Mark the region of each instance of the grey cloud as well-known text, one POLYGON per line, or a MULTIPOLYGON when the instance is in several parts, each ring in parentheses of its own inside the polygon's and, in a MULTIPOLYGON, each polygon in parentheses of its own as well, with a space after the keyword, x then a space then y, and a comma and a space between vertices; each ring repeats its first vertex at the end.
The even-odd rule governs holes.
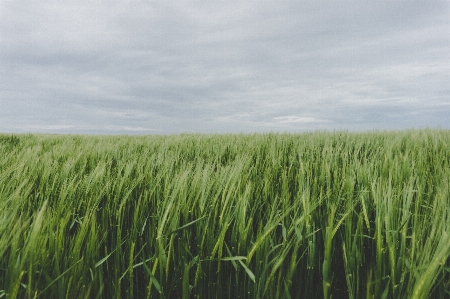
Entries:
POLYGON ((450 48, 449 1, 247 1, 225 2, 160 1, 6 1, 0 3, 0 131, 27 131, 137 133, 293 131, 321 129, 390 129, 425 126, 448 127, 450 114, 448 81, 450 69, 448 62, 450 48))

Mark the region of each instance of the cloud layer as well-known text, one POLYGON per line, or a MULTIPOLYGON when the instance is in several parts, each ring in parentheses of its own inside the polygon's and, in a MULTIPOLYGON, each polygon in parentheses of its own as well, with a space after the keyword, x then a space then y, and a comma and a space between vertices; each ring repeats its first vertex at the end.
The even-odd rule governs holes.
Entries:
POLYGON ((133 134, 165 134, 185 132, 265 132, 274 131, 399 129, 425 127, 450 128, 450 2, 445 1, 126 1, 1 1, 0 6, 0 132, 110 133, 133 134))

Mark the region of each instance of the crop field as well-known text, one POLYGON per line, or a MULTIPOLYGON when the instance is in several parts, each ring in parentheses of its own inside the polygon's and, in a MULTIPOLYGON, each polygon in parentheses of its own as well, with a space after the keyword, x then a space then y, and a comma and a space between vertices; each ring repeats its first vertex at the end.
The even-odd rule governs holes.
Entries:
POLYGON ((391 132, 321 132, 294 134, 191 135, 149 136, 26 135, 0 135, 0 298, 358 298, 450 298, 450 131, 425 129, 391 132))

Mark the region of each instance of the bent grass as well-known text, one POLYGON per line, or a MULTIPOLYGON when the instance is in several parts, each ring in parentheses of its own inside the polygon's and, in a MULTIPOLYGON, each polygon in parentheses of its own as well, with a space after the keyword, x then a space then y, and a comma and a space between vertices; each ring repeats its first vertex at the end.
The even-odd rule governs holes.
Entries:
POLYGON ((333 298, 447 298, 450 294, 450 132, 441 130, 413 130, 400 132, 351 133, 346 132, 290 134, 141 136, 102 136, 0 135, 0 298, 333 298))

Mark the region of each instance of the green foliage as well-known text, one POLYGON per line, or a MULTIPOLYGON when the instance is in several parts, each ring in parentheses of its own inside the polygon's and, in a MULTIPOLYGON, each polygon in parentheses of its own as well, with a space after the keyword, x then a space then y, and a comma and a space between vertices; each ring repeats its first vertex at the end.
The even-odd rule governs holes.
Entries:
POLYGON ((272 134, 233 135, 115 136, 0 135, 0 297, 13 298, 449 298, 450 290, 450 132, 442 130, 412 130, 404 132, 272 134))

